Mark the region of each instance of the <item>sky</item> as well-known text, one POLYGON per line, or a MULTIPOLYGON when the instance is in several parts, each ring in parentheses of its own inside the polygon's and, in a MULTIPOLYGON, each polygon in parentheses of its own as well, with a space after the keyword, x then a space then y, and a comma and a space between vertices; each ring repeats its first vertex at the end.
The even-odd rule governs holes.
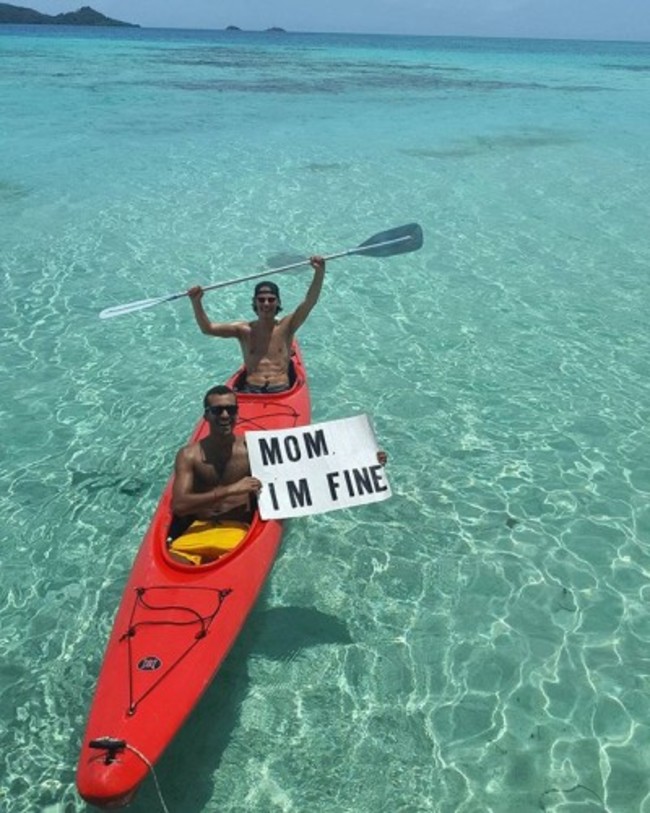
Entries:
POLYGON ((246 30, 262 30, 276 25, 289 31, 442 35, 456 36, 525 37, 567 39, 650 40, 650 0, 321 0, 170 0, 35 0, 12 0, 12 4, 32 8, 49 15, 76 10, 82 5, 88 5, 107 16, 147 27, 222 29, 231 24, 246 30))

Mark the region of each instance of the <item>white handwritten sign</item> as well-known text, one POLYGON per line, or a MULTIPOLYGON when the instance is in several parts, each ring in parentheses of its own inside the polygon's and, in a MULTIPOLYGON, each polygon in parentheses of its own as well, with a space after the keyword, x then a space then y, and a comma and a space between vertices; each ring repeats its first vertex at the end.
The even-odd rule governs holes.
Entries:
POLYGON ((262 482, 263 486, 258 501, 262 519, 278 519, 325 512, 384 500, 392 495, 384 467, 377 460, 378 445, 368 417, 362 415, 355 417, 288 429, 246 433, 252 474, 262 482))

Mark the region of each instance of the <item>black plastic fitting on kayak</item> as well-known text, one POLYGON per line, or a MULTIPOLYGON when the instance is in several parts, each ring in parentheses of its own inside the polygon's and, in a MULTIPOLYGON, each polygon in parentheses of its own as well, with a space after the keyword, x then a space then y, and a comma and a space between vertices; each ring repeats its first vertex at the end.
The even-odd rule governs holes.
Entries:
POLYGON ((89 742, 89 747, 95 749, 106 749, 105 764, 110 764, 115 761, 117 752, 126 749, 126 741, 110 737, 102 737, 100 738, 94 739, 89 742))

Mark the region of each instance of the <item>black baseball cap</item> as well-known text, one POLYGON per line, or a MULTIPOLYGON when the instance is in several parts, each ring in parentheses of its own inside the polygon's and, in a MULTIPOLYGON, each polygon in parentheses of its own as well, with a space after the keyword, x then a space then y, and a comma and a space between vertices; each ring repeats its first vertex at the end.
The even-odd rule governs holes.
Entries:
POLYGON ((265 281, 258 283, 255 287, 254 291, 254 295, 256 298, 258 294, 264 291, 268 291, 273 295, 279 300, 280 299, 280 295, 278 286, 272 282, 265 281))

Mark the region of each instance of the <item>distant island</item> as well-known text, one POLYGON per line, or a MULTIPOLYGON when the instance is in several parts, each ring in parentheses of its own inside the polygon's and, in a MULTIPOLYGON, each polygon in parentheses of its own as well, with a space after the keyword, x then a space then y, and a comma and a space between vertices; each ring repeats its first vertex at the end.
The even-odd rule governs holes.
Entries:
POLYGON ((31 9, 12 5, 0 2, 0 24, 37 25, 65 25, 88 26, 105 26, 138 27, 138 25, 111 19, 87 6, 81 8, 74 12, 63 13, 55 15, 47 15, 31 9))
MULTIPOLYGON (((286 33, 286 30, 280 27, 273 27, 266 29, 267 33, 271 32, 272 33, 286 33)), ((226 31, 243 31, 240 27, 234 25, 230 25, 225 28, 226 31)))

